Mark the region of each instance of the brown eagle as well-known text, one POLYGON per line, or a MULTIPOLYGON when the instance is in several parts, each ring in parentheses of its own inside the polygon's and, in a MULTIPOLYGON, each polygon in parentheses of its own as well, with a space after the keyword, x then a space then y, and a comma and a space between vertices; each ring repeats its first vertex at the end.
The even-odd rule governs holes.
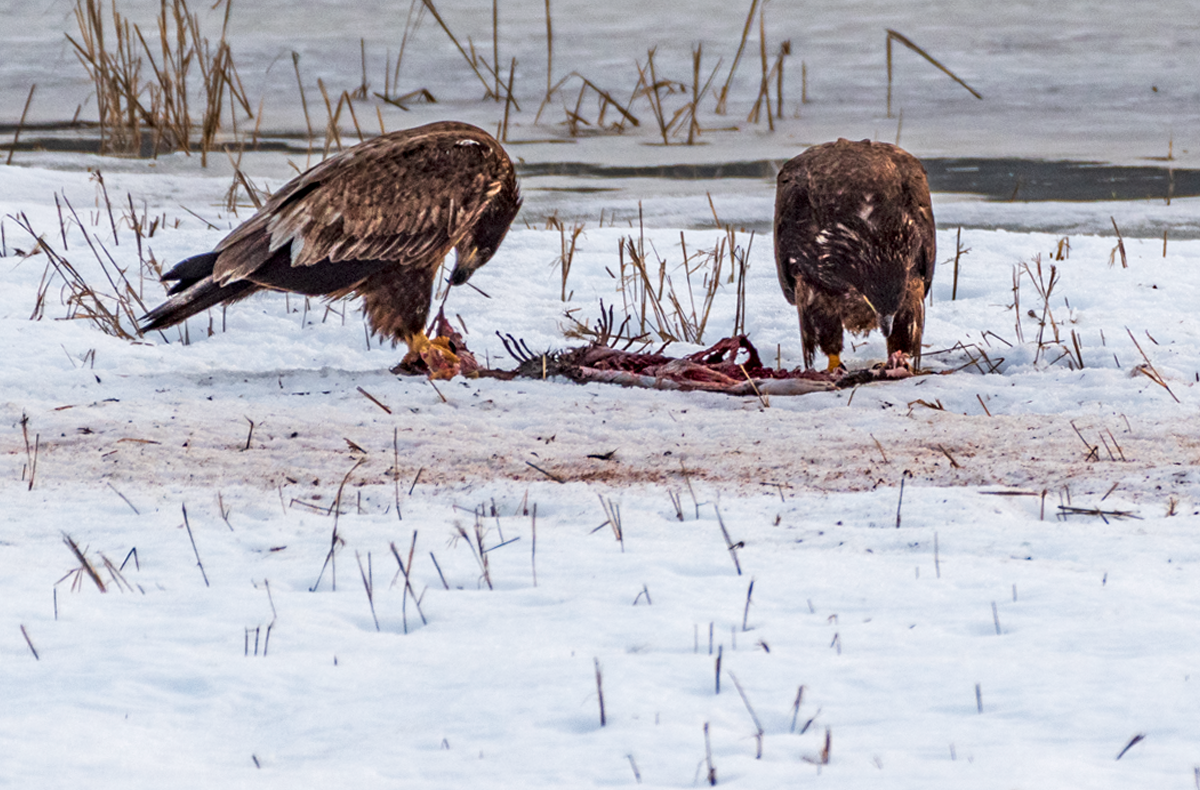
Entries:
POLYGON ((337 298, 351 294, 363 297, 366 316, 374 333, 408 344, 404 365, 411 365, 429 345, 425 330, 436 273, 451 248, 457 252, 450 283, 460 286, 495 254, 521 204, 513 165, 499 143, 485 131, 466 123, 440 122, 376 137, 331 157, 284 185, 250 218, 218 243, 213 251, 183 260, 162 277, 173 282, 168 300, 142 318, 143 332, 174 325, 212 306, 239 300, 263 289, 337 298))
POLYGON ((805 366, 812 367, 817 346, 828 358, 829 371, 839 368, 844 328, 860 334, 878 327, 887 339, 888 353, 904 352, 919 363, 924 317, 924 297, 932 283, 936 253, 935 227, 925 169, 915 157, 893 145, 868 141, 840 140, 815 146, 787 162, 778 174, 774 236, 777 271, 784 296, 798 308, 805 366))

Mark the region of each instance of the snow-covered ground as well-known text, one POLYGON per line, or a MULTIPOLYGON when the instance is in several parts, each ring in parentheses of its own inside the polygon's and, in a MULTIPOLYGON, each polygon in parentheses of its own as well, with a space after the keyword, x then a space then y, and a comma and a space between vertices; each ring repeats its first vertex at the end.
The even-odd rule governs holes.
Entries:
MULTIPOLYGON (((4 521, 0 541, 2 781, 17 787, 68 783, 287 786, 320 780, 369 786, 691 785, 705 778, 705 723, 718 782, 759 788, 819 779, 834 786, 1184 786, 1197 763, 1195 667, 1197 463, 1197 241, 1125 240, 1129 268, 1109 262, 1115 239, 1072 235, 1067 259, 1054 261, 1059 235, 964 230, 956 300, 951 263, 941 265, 926 330, 928 376, 851 391, 759 400, 531 380, 429 382, 387 374, 399 353, 366 342, 360 316, 270 295, 191 324, 186 345, 175 332, 134 343, 106 335, 84 320, 66 321, 60 279, 43 288, 48 258, 15 223, 20 215, 100 291, 112 292, 79 228, 70 222, 64 249, 53 195, 74 206, 90 238, 136 278, 139 252, 118 207, 116 245, 99 186, 82 171, 1 169, 6 257, 0 320, 4 521), (1012 293, 1014 268, 1058 273, 1049 305, 1062 342, 1036 350, 1041 303, 1029 274, 1019 274, 1021 343, 1012 293), (99 566, 108 594, 78 573, 65 533, 99 566), (427 623, 404 593, 391 543, 406 561, 415 538, 410 577, 427 623), (372 576, 377 632, 357 562, 372 576), (1134 339, 1171 392, 1137 371, 1146 363, 1134 339), (336 591, 325 560, 336 529, 336 591), (601 727, 595 662, 599 661, 607 726, 601 727), (615 541, 609 513, 618 513, 624 543, 615 541), (1109 514, 1063 516, 1062 505, 1109 514), (739 575, 720 529, 738 546, 739 575), (830 763, 817 763, 829 731, 830 763), (41 320, 29 320, 44 289, 41 320)), ((447 304, 479 357, 504 360, 499 330, 538 350, 564 346, 565 310, 590 320, 621 298, 614 279, 618 239, 636 228, 585 226, 561 302, 560 231, 518 225, 496 258, 471 281, 482 290, 454 289, 447 304)), ((117 172, 104 178, 110 196, 132 194, 139 212, 167 218, 142 253, 167 262, 215 244, 231 221, 217 206, 225 184, 214 178, 117 172)), ((778 290, 768 236, 755 235, 747 283, 747 331, 768 358, 799 364, 797 320, 778 290)), ((680 288, 679 231, 668 226, 645 231, 680 288)), ((731 329, 736 299, 729 283, 717 292, 705 343, 731 329)), ((689 218, 688 251, 712 247, 724 233, 689 218)), ((882 357, 875 336, 846 355, 854 368, 882 357)), ((953 257, 955 232, 940 231, 941 259, 953 257)), ((938 197, 936 212, 961 211, 962 202, 938 197)), ((1047 222, 1078 209, 1044 205, 1047 222)))
MULTIPOLYGON (((367 340, 357 308, 266 294, 160 335, 130 342, 71 314, 70 293, 24 224, 111 304, 118 267, 150 307, 164 294, 138 261, 169 263, 210 247, 249 213, 224 208, 232 166, 173 154, 153 161, 19 150, 0 181, 0 786, 465 787, 700 786, 772 787, 1194 787, 1200 768, 1198 590, 1200 343, 1200 202, 1004 203, 935 194, 940 262, 928 314, 924 377, 840 391, 761 400, 533 380, 430 382, 388 374, 400 352, 367 340), (107 592, 85 574, 65 535, 85 554, 107 592), (130 218, 159 222, 138 248, 130 218), (1124 230, 1124 267, 1112 223, 1124 230)), ((499 4, 501 57, 519 59, 510 151, 527 162, 658 165, 781 160, 829 136, 896 138, 920 156, 1043 156, 1131 162, 1172 152, 1187 167, 1194 145, 1196 28, 1186 3, 1143 9, 1085 4, 864 3, 816 8, 775 1, 765 7, 770 54, 791 37, 785 118, 775 134, 743 121, 754 96, 759 42, 752 34, 726 117, 706 111, 706 146, 658 146, 644 99, 638 130, 565 142, 562 105, 534 125, 545 76, 543 3, 499 4), (984 93, 979 102, 906 49, 897 51, 896 118, 885 118, 884 27, 903 31, 984 93), (800 60, 808 67, 811 104, 799 104, 800 60)), ((525 180, 526 206, 497 257, 445 303, 478 358, 511 366, 497 331, 523 339, 533 351, 565 347, 568 317, 595 322, 602 302, 622 311, 617 244, 639 234, 684 296, 682 234, 689 256, 716 247, 728 222, 748 255, 746 330, 767 361, 800 364, 797 318, 778 290, 768 231, 774 192, 769 178, 613 179, 542 176, 525 180), (564 291, 556 216, 583 226, 564 291)), ((319 3, 297 9, 266 2, 234 6, 233 50, 252 100, 266 96, 264 129, 281 134, 302 130, 290 53, 296 49, 313 108, 319 76, 336 92, 357 87, 362 36, 375 89, 403 31, 406 5, 319 3)), ((554 3, 556 78, 574 69, 627 94, 650 45, 674 80, 689 78, 691 44, 728 69, 747 8, 697 3, 682 35, 671 5, 554 3)), ((89 89, 62 36, 73 27, 70 2, 0 3, 0 117, 15 120, 34 81, 33 121, 68 120, 89 89)), ((403 88, 430 87, 440 104, 382 112, 389 128, 450 116, 494 127, 501 116, 440 29, 426 18, 406 53, 403 88)), ((490 53, 490 3, 438 2, 451 27, 490 53)), ((241 166, 256 183, 276 189, 306 161, 294 151, 247 153, 241 166)), ((734 328, 735 286, 717 288, 702 346, 734 328)), ((873 335, 844 354, 852 369, 881 360, 885 346, 873 335)), ((159 6, 133 3, 121 9, 145 26, 159 6)))

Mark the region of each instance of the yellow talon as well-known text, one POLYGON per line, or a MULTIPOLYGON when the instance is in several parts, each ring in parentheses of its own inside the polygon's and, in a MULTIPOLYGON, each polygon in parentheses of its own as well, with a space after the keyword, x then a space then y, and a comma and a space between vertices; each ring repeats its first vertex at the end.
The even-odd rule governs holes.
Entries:
POLYGON ((828 356, 828 361, 827 372, 834 372, 841 366, 840 355, 836 354, 832 354, 828 356))
POLYGON ((401 363, 402 366, 411 366, 420 360, 422 352, 426 350, 430 345, 430 341, 423 331, 406 339, 407 344, 409 349, 401 363))
POLYGON ((451 379, 459 370, 459 357, 452 351, 449 338, 443 337, 428 338, 423 331, 407 339, 409 350, 399 367, 412 369, 420 362, 424 362, 431 378, 440 379, 451 379))

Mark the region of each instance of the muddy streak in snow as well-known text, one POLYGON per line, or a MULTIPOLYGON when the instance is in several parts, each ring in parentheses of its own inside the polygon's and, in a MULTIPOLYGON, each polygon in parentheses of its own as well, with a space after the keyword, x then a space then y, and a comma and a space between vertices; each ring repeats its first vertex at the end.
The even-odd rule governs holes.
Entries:
MULTIPOLYGON (((69 404, 6 404, 5 412, 30 415, 30 437, 41 436, 35 483, 39 488, 110 485, 119 490, 196 487, 280 489, 281 497, 329 505, 345 475, 361 460, 347 486, 393 486, 394 468, 405 491, 420 472, 420 485, 466 487, 495 479, 585 481, 619 486, 652 484, 683 491, 689 480, 723 488, 796 494, 894 487, 908 471, 911 485, 993 487, 1052 492, 1047 506, 1056 505, 1065 486, 1077 506, 1094 506, 1117 483, 1106 506, 1125 501, 1165 507, 1172 496, 1188 503, 1199 500, 1194 464, 1200 461, 1200 441, 1171 423, 1071 415, 972 416, 903 403, 907 392, 892 384, 874 385, 847 408, 848 392, 774 399, 769 409, 753 398, 630 390, 608 385, 579 386, 561 382, 453 382, 440 384, 445 403, 425 381, 346 373, 345 379, 278 383, 256 376, 235 389, 214 388, 211 401, 184 384, 124 400, 69 404), (393 410, 390 415, 357 391, 359 385, 393 410)), ((24 478, 28 458, 17 419, 5 421, 0 448, 10 486, 24 478)))

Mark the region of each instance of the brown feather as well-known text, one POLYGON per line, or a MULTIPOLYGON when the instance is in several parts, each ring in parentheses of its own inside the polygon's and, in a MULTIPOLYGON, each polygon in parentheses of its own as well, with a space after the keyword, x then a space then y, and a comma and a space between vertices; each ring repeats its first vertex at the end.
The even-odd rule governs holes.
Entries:
POLYGON ((817 347, 828 356, 841 355, 843 329, 863 333, 891 322, 888 344, 889 354, 899 350, 919 359, 924 313, 923 299, 932 283, 936 253, 935 227, 925 170, 917 159, 896 146, 868 141, 851 142, 844 139, 812 147, 783 166, 778 177, 775 224, 775 249, 778 274, 784 296, 798 308, 805 363, 811 367, 817 347))
POLYGON ((208 276, 197 276, 195 263, 172 270, 163 279, 181 280, 170 301, 147 315, 147 327, 170 326, 195 313, 192 305, 221 303, 223 291, 241 296, 263 288, 334 297, 354 292, 368 299, 367 315, 375 332, 405 340, 421 331, 431 298, 435 272, 451 249, 458 248, 460 273, 456 268, 455 285, 492 257, 521 204, 513 165, 498 142, 483 130, 464 123, 442 122, 380 136, 331 157, 281 187, 256 214, 218 243, 208 276))

